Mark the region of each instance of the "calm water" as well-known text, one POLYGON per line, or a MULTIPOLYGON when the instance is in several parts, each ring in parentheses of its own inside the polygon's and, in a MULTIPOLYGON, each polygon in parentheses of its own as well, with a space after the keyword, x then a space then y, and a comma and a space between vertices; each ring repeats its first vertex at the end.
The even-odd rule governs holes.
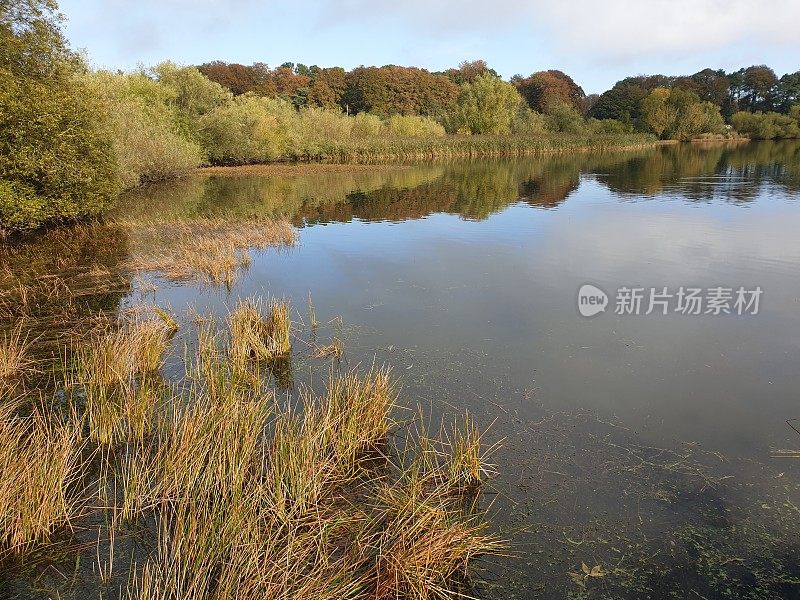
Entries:
MULTIPOLYGON (((343 338, 347 364, 386 362, 399 374, 407 403, 422 402, 434 414, 460 414, 467 408, 502 446, 493 456, 499 471, 492 508, 497 526, 513 540, 513 556, 487 566, 486 595, 500 597, 777 597, 799 597, 800 461, 772 457, 776 449, 800 448, 800 437, 785 422, 800 416, 800 144, 756 143, 737 147, 670 146, 639 153, 414 165, 303 175, 192 178, 130 194, 116 211, 131 218, 236 214, 286 216, 300 227, 299 244, 294 250, 254 252, 252 264, 231 290, 170 283, 152 275, 158 289, 147 296, 164 306, 222 313, 238 297, 265 293, 291 299, 301 319, 310 293, 320 322, 341 317, 328 331, 343 338), (614 315, 614 291, 622 287, 761 287, 758 315, 614 315), (576 290, 587 281, 612 294, 610 309, 590 319, 578 315, 576 290), (604 566, 605 577, 580 576, 581 564, 604 566)), ((124 240, 116 248, 135 253, 137 240, 124 240)))

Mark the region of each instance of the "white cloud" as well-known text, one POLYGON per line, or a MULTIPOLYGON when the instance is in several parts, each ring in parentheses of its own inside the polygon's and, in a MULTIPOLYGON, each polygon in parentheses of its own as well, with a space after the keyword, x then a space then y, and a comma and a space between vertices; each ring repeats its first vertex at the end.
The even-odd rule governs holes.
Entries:
POLYGON ((763 45, 787 44, 800 50, 800 0, 492 0, 405 0, 398 2, 383 0, 325 0, 322 20, 331 24, 368 19, 390 23, 399 21, 411 27, 441 34, 485 31, 487 35, 496 35, 504 28, 523 26, 547 35, 556 53, 565 56, 588 52, 596 61, 623 63, 649 56, 686 57, 698 52, 714 51, 740 43, 755 43, 763 45))

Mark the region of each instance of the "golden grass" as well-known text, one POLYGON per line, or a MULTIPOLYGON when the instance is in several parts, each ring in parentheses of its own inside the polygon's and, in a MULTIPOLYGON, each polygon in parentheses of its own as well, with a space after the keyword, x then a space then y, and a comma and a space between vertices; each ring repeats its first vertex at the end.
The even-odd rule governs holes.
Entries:
POLYGON ((238 272, 247 268, 251 262, 249 250, 293 246, 296 241, 296 231, 289 222, 255 218, 247 219, 198 218, 158 223, 126 222, 125 226, 129 231, 134 245, 133 255, 124 265, 130 270, 159 272, 171 280, 186 280, 199 279, 211 284, 230 286, 235 282, 238 272))
POLYGON ((27 414, 21 414, 18 403, 9 402, 0 406, 0 560, 12 555, 22 555, 38 543, 47 542, 56 528, 71 523, 78 514, 80 503, 77 486, 85 465, 82 455, 83 444, 78 427, 73 422, 52 423, 42 409, 36 409, 27 414))
POLYGON ((131 437, 142 439, 153 425, 153 420, 160 403, 160 391, 149 382, 162 366, 163 358, 170 342, 170 332, 161 321, 148 320, 128 322, 117 328, 110 328, 91 335, 87 343, 78 348, 74 354, 74 376, 66 383, 74 398, 79 392, 85 403, 84 413, 91 440, 105 446, 131 437), (142 380, 148 380, 148 385, 142 385, 142 380))
POLYGON ((228 316, 229 337, 228 356, 232 367, 239 372, 245 372, 251 364, 271 360, 288 355, 291 350, 291 325, 288 302, 273 300, 267 303, 260 300, 246 300, 238 303, 228 316))
POLYGON ((502 552, 502 542, 487 533, 484 513, 477 508, 478 489, 492 469, 485 464, 480 435, 471 422, 435 436, 401 426, 392 418, 399 399, 389 370, 374 368, 360 373, 331 371, 323 392, 304 391, 284 404, 262 377, 242 382, 231 356, 242 356, 247 366, 287 348, 290 332, 287 303, 254 299, 240 302, 225 321, 228 331, 218 331, 212 321, 199 321, 194 354, 187 351, 187 374, 169 386, 156 375, 171 335, 162 320, 130 320, 91 337, 75 352, 73 376, 65 381, 68 402, 49 413, 39 410, 19 418, 20 402, 0 405, 0 552, 20 555, 50 540, 60 524, 86 528, 82 518, 109 523, 97 538, 109 540, 108 559, 101 559, 99 540, 95 574, 103 585, 119 582, 113 547, 114 535, 131 525, 152 542, 146 560, 130 568, 127 598, 147 599, 378 598, 452 599, 468 588, 470 566, 478 556, 502 552))
POLYGON ((21 323, 12 330, 4 332, 0 341, 0 380, 19 377, 33 363, 28 356, 30 344, 26 336, 22 335, 22 325, 21 323))

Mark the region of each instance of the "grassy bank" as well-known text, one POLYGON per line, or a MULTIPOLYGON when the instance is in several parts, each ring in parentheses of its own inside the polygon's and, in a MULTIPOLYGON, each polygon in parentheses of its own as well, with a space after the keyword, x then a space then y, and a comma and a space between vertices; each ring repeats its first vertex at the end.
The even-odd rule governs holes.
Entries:
POLYGON ((0 418, 0 567, 8 574, 43 564, 74 565, 70 586, 82 585, 132 598, 452 598, 469 591, 473 560, 482 555, 502 553, 503 544, 488 532, 480 502, 480 489, 491 473, 481 435, 469 419, 431 432, 416 411, 401 408, 393 378, 388 370, 341 371, 333 365, 322 390, 304 390, 291 402, 279 398, 269 382, 278 362, 289 360, 296 334, 286 303, 253 299, 236 304, 223 324, 205 320, 184 332, 160 311, 139 309, 108 328, 97 330, 77 345, 63 348, 66 370, 53 389, 31 386, 36 361, 20 359, 20 340, 6 337, 0 357, 15 357, 2 365, 0 387, 4 400, 0 418), (166 356, 185 334, 186 374, 169 382, 159 374, 166 356))
POLYGON ((523 156, 569 152, 624 150, 650 147, 656 144, 655 138, 648 134, 633 134, 555 134, 536 136, 512 135, 486 135, 407 138, 386 138, 346 139, 305 147, 301 146, 282 156, 281 160, 296 161, 361 162, 441 158, 523 156))

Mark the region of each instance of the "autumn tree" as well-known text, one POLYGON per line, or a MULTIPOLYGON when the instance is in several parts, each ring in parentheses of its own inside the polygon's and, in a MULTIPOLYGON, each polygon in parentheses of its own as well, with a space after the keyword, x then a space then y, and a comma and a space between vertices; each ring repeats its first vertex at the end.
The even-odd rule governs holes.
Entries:
POLYGON ((498 76, 497 72, 493 69, 489 68, 485 60, 480 59, 471 61, 464 61, 459 64, 458 68, 453 69, 449 69, 443 73, 446 76, 457 85, 461 85, 474 82, 475 78, 479 76, 488 73, 494 76, 498 76))
POLYGON ((198 66, 198 70, 209 79, 227 88, 237 96, 249 92, 254 92, 266 96, 274 95, 275 91, 270 76, 270 69, 264 63, 256 63, 250 66, 233 63, 227 63, 220 61, 216 61, 198 66))
POLYGON ((311 74, 312 79, 308 95, 308 101, 310 105, 331 109, 340 107, 342 97, 345 91, 347 83, 345 70, 339 67, 327 68, 321 68, 311 67, 311 74))
POLYGON ((558 70, 549 70, 535 73, 526 78, 519 76, 512 77, 512 82, 531 108, 539 112, 544 112, 550 107, 557 104, 571 104, 577 111, 581 109, 582 101, 585 96, 583 89, 575 83, 571 77, 558 70))
POLYGON ((351 113, 368 112, 382 116, 394 114, 414 114, 426 116, 437 116, 445 113, 453 107, 458 96, 458 87, 445 76, 432 74, 426 70, 411 67, 385 66, 383 67, 359 67, 348 73, 346 90, 342 98, 343 107, 351 113))

